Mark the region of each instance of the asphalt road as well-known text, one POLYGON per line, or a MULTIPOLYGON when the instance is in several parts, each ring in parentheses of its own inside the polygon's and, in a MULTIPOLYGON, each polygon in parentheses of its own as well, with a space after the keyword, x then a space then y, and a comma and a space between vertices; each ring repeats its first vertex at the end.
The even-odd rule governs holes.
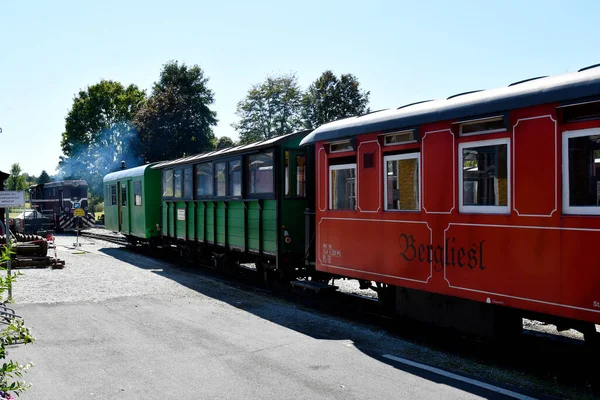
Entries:
POLYGON ((72 238, 59 238, 58 256, 67 262, 64 270, 26 270, 14 287, 15 307, 37 339, 35 343, 10 349, 9 358, 23 363, 32 361, 36 364, 23 378, 34 385, 19 398, 26 399, 384 399, 445 399, 510 398, 494 391, 390 359, 386 354, 427 363, 439 361, 440 356, 406 343, 379 330, 324 316, 259 292, 244 291, 210 278, 97 242, 87 242, 79 249, 72 249, 72 238))

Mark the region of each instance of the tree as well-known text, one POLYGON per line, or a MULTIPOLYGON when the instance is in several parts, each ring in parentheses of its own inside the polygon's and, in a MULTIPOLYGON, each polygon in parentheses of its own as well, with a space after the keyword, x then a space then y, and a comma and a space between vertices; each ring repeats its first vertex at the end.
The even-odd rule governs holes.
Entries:
POLYGON ((44 184, 52 181, 50 177, 46 171, 44 170, 43 169, 40 175, 37 180, 37 183, 40 184, 44 184))
POLYGON ((124 87, 121 83, 109 80, 103 80, 98 83, 83 90, 74 98, 73 105, 66 118, 66 124, 65 131, 62 135, 61 146, 64 155, 60 157, 59 166, 59 175, 61 179, 85 179, 91 192, 102 197, 102 179, 107 173, 117 170, 122 160, 130 167, 142 164, 137 145, 137 134, 131 123, 134 115, 143 105, 145 101, 145 92, 141 90, 135 85, 124 87))
POLYGON ((340 78, 336 77, 331 71, 327 70, 316 80, 311 84, 305 93, 302 100, 302 117, 305 129, 314 129, 321 125, 331 121, 352 116, 361 115, 370 111, 367 107, 370 93, 361 90, 360 85, 356 77, 351 74, 342 74, 340 78))
POLYGON ((230 138, 226 136, 223 136, 218 139, 216 143, 216 150, 219 150, 235 146, 235 142, 230 138))
POLYGON ((208 79, 204 75, 204 71, 197 65, 189 67, 184 64, 179 65, 177 61, 172 61, 164 65, 159 81, 154 84, 152 94, 143 108, 139 110, 135 118, 135 125, 139 132, 139 150, 145 162, 151 162, 176 158, 188 155, 208 151, 214 149, 214 134, 211 128, 217 124, 216 113, 208 107, 214 103, 214 93, 207 87, 208 79))
POLYGON ((13 191, 21 191, 27 189, 27 184, 25 176, 22 172, 21 166, 17 163, 11 164, 11 169, 10 174, 6 181, 6 190, 13 191))
POLYGON ((23 173, 23 176, 26 182, 26 187, 28 187, 36 183, 37 180, 35 176, 34 175, 30 175, 27 173, 23 173))
POLYGON ((267 139, 297 131, 301 126, 301 118, 300 120, 302 94, 297 82, 296 74, 270 76, 263 82, 253 85, 249 90, 245 98, 238 103, 236 113, 240 118, 240 122, 231 125, 239 132, 240 143, 244 144, 267 139))

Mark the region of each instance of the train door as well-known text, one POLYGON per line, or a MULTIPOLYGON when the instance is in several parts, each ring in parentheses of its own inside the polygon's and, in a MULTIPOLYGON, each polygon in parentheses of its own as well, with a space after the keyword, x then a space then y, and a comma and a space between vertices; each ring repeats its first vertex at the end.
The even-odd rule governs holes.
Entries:
POLYGON ((118 219, 118 231, 121 232, 122 230, 122 217, 121 198, 121 182, 117 182, 117 199, 118 219))
POLYGON ((129 204, 129 181, 119 181, 118 184, 118 199, 119 221, 119 231, 124 234, 129 234, 130 229, 129 212, 128 206, 129 204))

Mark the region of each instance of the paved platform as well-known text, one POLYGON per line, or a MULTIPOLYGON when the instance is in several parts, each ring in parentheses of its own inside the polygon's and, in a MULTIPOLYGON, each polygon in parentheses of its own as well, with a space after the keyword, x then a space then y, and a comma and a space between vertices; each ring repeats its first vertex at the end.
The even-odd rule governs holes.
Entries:
POLYGON ((388 355, 439 365, 459 362, 392 337, 382 331, 323 316, 258 291, 241 290, 202 273, 196 273, 121 249, 90 242, 75 250, 64 237, 58 241, 59 256, 67 262, 64 270, 27 270, 15 287, 16 309, 37 338, 35 343, 10 349, 9 357, 23 363, 32 361, 37 365, 23 377, 35 385, 20 398, 27 399, 360 399, 447 399, 506 398, 510 396, 416 366, 396 361, 388 355))

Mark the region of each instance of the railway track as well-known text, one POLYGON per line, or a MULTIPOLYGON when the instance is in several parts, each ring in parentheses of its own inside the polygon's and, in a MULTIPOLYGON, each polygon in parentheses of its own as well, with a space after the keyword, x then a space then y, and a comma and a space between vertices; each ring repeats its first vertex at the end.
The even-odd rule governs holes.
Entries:
MULTIPOLYGON (((223 282, 238 289, 286 299, 304 309, 322 312, 334 317, 384 330, 400 338, 431 349, 475 360, 480 363, 489 363, 506 368, 532 374, 540 378, 575 386, 600 396, 600 369, 597 362, 600 352, 595 348, 593 352, 581 341, 558 335, 546 334, 524 329, 522 335, 505 340, 484 339, 467 335, 447 329, 408 319, 398 319, 382 313, 376 300, 355 294, 336 291, 327 291, 319 292, 292 286, 266 286, 256 272, 241 268, 234 273, 228 273, 211 265, 195 263, 184 264, 176 254, 164 252, 158 256, 191 273, 198 273, 198 267, 203 267, 202 271, 223 282)), ((158 257, 146 248, 132 246, 125 238, 88 232, 83 232, 82 236, 122 245, 151 257, 158 257)))
POLYGON ((125 245, 129 244, 127 240, 124 238, 112 235, 106 235, 95 233, 83 231, 81 231, 80 234, 81 236, 105 241, 117 244, 125 245))

